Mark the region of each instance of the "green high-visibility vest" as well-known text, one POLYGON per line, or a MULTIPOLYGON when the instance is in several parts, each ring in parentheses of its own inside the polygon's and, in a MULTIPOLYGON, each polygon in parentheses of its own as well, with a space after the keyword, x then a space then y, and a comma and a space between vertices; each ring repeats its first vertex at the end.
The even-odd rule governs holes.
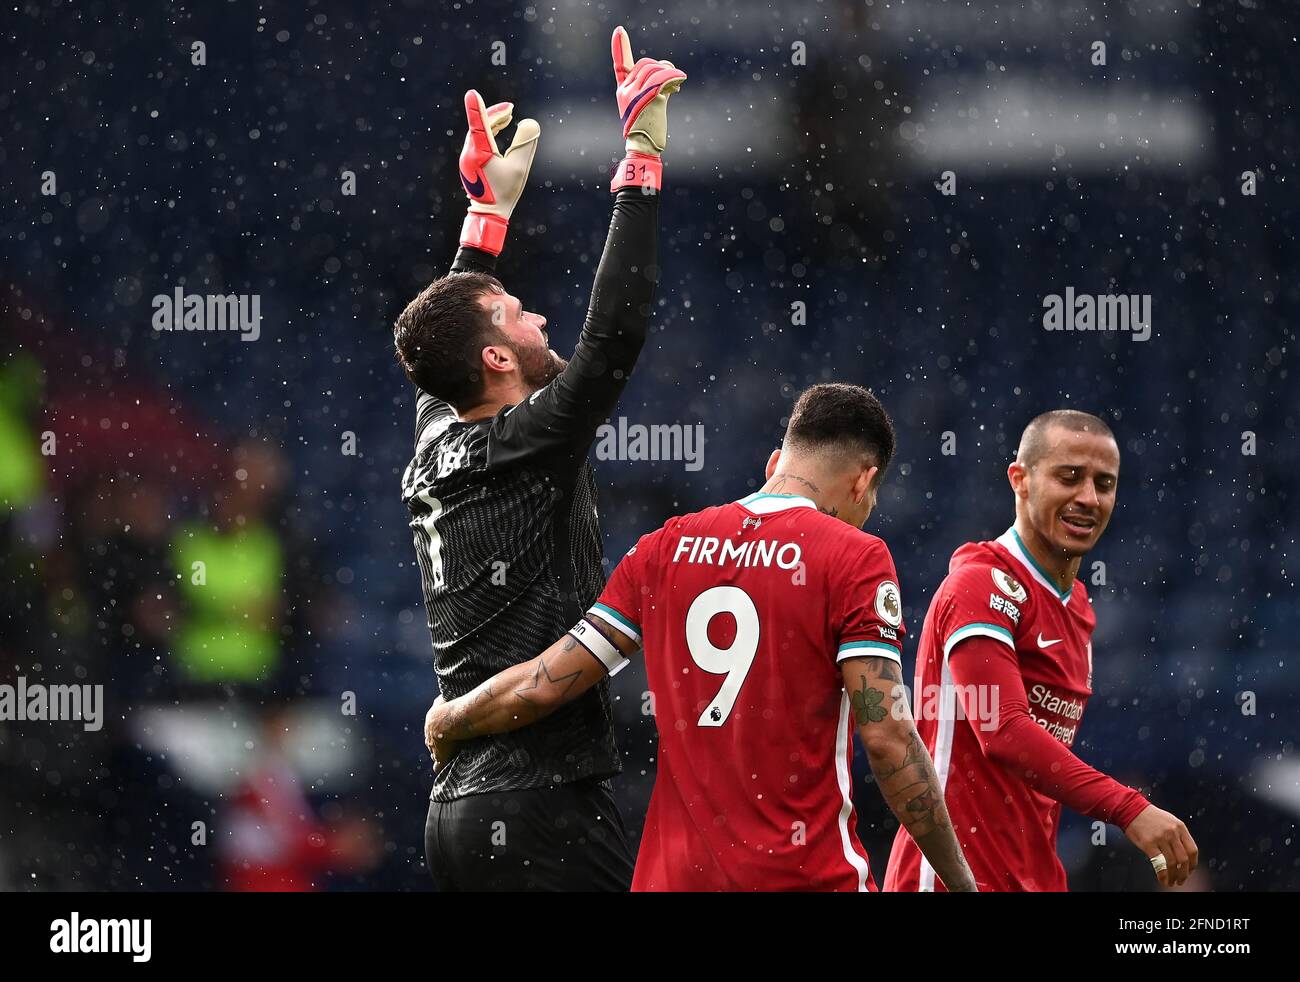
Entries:
POLYGON ((18 355, 0 366, 0 514, 25 507, 35 499, 43 489, 46 472, 40 446, 31 425, 23 418, 29 408, 39 403, 44 385, 44 371, 36 360, 28 355, 18 355))
POLYGON ((281 605, 283 558, 278 537, 266 526, 256 525, 230 532, 218 532, 203 526, 184 527, 173 542, 173 554, 187 608, 174 651, 182 668, 197 682, 254 682, 263 680, 279 661, 279 643, 276 621, 281 605))
POLYGON ((42 489, 44 476, 43 462, 35 435, 20 418, 0 407, 0 512, 20 509, 35 499, 42 489))

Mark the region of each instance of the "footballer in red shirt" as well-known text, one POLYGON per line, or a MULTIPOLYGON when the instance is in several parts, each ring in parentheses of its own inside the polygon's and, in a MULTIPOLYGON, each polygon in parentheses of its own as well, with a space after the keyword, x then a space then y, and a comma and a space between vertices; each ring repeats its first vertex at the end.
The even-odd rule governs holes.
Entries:
MULTIPOLYGON (((1016 523, 996 540, 964 544, 955 554, 924 622, 916 665, 914 702, 919 731, 936 764, 952 820, 981 891, 1065 891, 1068 879, 1055 849, 1062 805, 1119 827, 1152 861, 1161 884, 1180 885, 1197 865, 1197 848, 1184 824, 1135 791, 1088 766, 1071 752, 1092 687, 1095 615, 1078 572, 1082 559, 1103 533, 1114 507, 1120 454, 1111 430, 1098 417, 1063 409, 1037 417, 1026 430, 1008 474, 1016 503, 1016 523)), ((943 888, 931 866, 906 835, 895 838, 884 889, 926 892, 943 888)))
POLYGON ((851 790, 852 731, 857 726, 882 795, 948 887, 967 892, 974 886, 937 790, 937 776, 909 714, 900 668, 904 629, 897 573, 885 542, 862 531, 895 445, 892 425, 876 397, 856 385, 812 386, 796 403, 783 444, 769 459, 766 486, 741 500, 675 518, 640 539, 618 566, 601 596, 569 634, 537 659, 501 672, 476 690, 431 710, 425 732, 437 759, 443 760, 459 740, 521 727, 542 717, 624 665, 643 645, 659 737, 658 772, 632 881, 634 890, 875 890, 866 854, 857 837, 851 790))

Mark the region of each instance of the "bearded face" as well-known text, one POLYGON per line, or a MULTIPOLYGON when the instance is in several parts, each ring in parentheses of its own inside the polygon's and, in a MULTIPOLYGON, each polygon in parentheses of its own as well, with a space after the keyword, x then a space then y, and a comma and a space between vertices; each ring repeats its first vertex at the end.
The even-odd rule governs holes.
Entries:
POLYGON ((567 361, 551 350, 544 343, 535 345, 515 343, 511 343, 511 348, 519 362, 521 377, 526 387, 533 392, 542 388, 559 375, 567 365, 567 361))

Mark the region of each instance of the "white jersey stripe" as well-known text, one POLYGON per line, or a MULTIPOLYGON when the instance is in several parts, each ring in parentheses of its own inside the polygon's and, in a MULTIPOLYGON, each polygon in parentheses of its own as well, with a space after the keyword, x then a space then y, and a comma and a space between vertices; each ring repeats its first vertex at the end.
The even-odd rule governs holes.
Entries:
POLYGON ((851 777, 849 763, 850 742, 849 715, 850 702, 846 691, 842 695, 835 755, 836 773, 842 797, 842 803, 838 818, 838 827, 842 848, 846 859, 856 872, 859 893, 867 890, 866 883, 869 872, 868 863, 853 849, 849 821, 852 810, 851 777))
MULTIPOLYGON (((974 623, 958 629, 944 643, 940 693, 941 707, 934 757, 935 766, 941 791, 946 793, 946 785, 950 768, 956 713, 956 693, 949 667, 949 654, 958 643, 970 637, 981 636, 993 638, 1014 648, 1014 642, 1006 629, 997 625, 974 623)), ((923 855, 920 871, 919 891, 930 892, 934 890, 936 873, 923 855)), ((915 710, 920 711, 919 703, 915 710)))
MULTIPOLYGON (((948 651, 946 647, 944 655, 941 678, 940 709, 935 750, 933 756, 941 793, 946 793, 946 786, 950 768, 956 712, 956 694, 948 663, 948 651)), ((936 875, 933 867, 922 854, 919 881, 919 892, 934 892, 936 875)), ((921 688, 918 684, 916 698, 916 712, 920 711, 921 688)))

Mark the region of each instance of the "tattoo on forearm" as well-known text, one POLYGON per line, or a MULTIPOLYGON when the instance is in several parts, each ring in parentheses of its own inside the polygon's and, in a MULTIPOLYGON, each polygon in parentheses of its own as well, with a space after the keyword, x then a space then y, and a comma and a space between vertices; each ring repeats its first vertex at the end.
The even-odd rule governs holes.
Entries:
MULTIPOLYGON (((515 698, 528 706, 534 719, 540 714, 539 709, 534 703, 534 697, 540 695, 548 689, 560 688, 559 700, 563 702, 569 691, 582 675, 580 669, 563 676, 553 676, 546 661, 546 655, 541 655, 537 660, 537 667, 529 681, 514 692, 515 698)), ((579 643, 569 636, 560 651, 569 652, 579 643)))
MULTIPOLYGON (((498 696, 504 694, 489 681, 467 697, 449 702, 446 706, 444 723, 437 734, 439 738, 462 742, 495 731, 489 722, 493 715, 507 709, 505 705, 495 706, 498 696)), ((525 680, 513 692, 510 710, 528 723, 541 717, 543 713, 536 700, 539 695, 553 693, 558 690, 558 701, 563 702, 572 688, 581 678, 581 670, 559 676, 553 674, 545 654, 536 659, 536 666, 529 671, 525 680)), ((561 653, 572 651, 579 643, 569 636, 563 643, 561 653)), ((511 683, 504 676, 497 681, 511 683)), ((553 704, 557 699, 551 698, 546 701, 553 704)))
POLYGON ((447 717, 445 725, 437 735, 443 738, 459 741, 471 739, 479 735, 472 719, 475 708, 494 699, 495 695, 490 680, 469 698, 454 700, 446 706, 447 717))
MULTIPOLYGON (((877 783, 891 810, 907 830, 950 891, 974 891, 976 886, 951 824, 933 762, 915 727, 908 719, 906 740, 886 743, 887 749, 868 750, 868 759, 877 783)), ((882 657, 863 658, 859 684, 848 693, 857 724, 877 732, 877 725, 892 715, 896 723, 908 717, 893 713, 899 699, 907 698, 901 675, 901 668, 895 660, 882 657), (889 693, 878 686, 881 681, 889 683, 889 693)))
POLYGON ((868 756, 878 784, 892 811, 913 838, 950 891, 974 890, 974 880, 956 838, 932 761, 914 726, 910 730, 902 759, 896 762, 868 756))

